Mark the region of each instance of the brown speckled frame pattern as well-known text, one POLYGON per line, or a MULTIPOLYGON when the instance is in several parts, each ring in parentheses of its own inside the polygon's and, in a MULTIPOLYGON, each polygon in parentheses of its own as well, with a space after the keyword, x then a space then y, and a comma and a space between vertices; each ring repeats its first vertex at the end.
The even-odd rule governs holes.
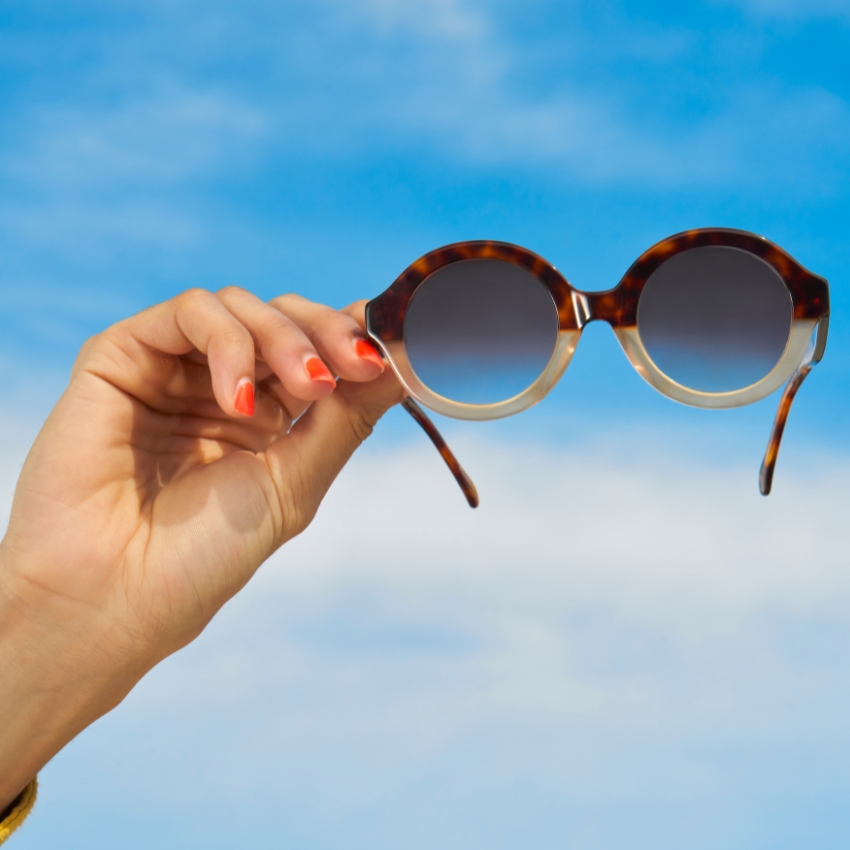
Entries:
POLYGON ((437 428, 412 397, 408 397, 403 400, 402 405, 405 409, 424 430, 446 463, 461 488, 468 503, 473 508, 478 507, 479 501, 477 489, 468 475, 458 461, 437 428))
MULTIPOLYGON (((760 475, 760 492, 768 494, 785 421, 800 384, 823 355, 828 332, 829 292, 827 281, 806 270, 785 251, 761 236, 741 230, 713 228, 692 230, 669 237, 650 248, 632 265, 615 288, 601 292, 582 292, 574 288, 557 269, 541 257, 524 248, 507 243, 492 241, 467 241, 436 249, 409 266, 386 291, 366 306, 367 331, 372 339, 379 345, 409 395, 436 412, 461 419, 487 420, 515 414, 540 401, 558 381, 570 362, 584 327, 591 321, 602 320, 611 325, 625 353, 637 372, 662 394, 682 403, 705 408, 731 408, 761 400, 791 379, 782 398, 760 475), (404 346, 404 318, 413 293, 433 272, 449 264, 470 259, 498 259, 523 267, 544 284, 554 300, 559 316, 559 338, 550 362, 536 381, 521 394, 494 404, 470 405, 442 397, 421 383, 409 363, 404 346), (711 393, 694 390, 673 381, 654 364, 641 341, 637 326, 637 311, 641 294, 652 273, 670 258, 686 250, 708 246, 732 247, 760 257, 780 275, 790 293, 793 317, 785 351, 770 373, 750 386, 730 392, 711 393)), ((409 411, 431 436, 474 508, 469 492, 472 484, 423 410, 407 406, 409 411)))

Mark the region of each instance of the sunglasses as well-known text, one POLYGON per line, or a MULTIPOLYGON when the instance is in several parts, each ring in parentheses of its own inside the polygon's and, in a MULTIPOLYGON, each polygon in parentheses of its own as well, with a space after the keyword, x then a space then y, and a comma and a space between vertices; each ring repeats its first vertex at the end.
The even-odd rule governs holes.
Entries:
POLYGON ((479 505, 475 487, 419 404, 443 415, 466 420, 490 420, 519 413, 542 399, 562 376, 589 321, 608 321, 633 367, 654 389, 679 402, 702 408, 731 408, 759 401, 786 383, 759 476, 760 492, 769 495, 781 437, 793 398, 807 375, 824 354, 828 333, 829 293, 827 281, 807 271, 782 249, 761 237, 745 231, 712 228, 686 231, 657 243, 636 261, 615 288, 602 292, 579 292, 546 260, 520 246, 494 241, 467 241, 436 249, 409 266, 388 289, 366 305, 366 327, 409 395, 402 405, 425 430, 457 479, 471 507, 479 505))

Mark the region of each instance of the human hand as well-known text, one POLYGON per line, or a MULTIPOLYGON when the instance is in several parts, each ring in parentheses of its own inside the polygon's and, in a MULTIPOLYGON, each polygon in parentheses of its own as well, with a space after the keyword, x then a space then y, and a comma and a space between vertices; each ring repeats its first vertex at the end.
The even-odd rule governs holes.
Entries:
POLYGON ((54 753, 89 723, 116 705, 152 666, 193 639, 274 550, 305 528, 336 475, 385 410, 404 396, 399 385, 363 336, 363 302, 341 313, 294 296, 282 296, 268 305, 243 290, 230 288, 216 294, 193 290, 115 325, 85 343, 74 367, 70 384, 46 422, 23 466, 0 559, 0 811, 54 753))

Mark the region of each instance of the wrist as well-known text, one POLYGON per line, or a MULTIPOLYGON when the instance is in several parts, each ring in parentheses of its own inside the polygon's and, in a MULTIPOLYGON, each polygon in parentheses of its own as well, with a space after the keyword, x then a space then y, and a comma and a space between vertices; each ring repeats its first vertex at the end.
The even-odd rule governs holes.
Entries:
POLYGON ((120 702, 144 672, 117 663, 109 650, 108 629, 97 623, 96 616, 72 611, 67 602, 40 591, 23 595, 17 592, 8 569, 9 551, 0 544, 0 710, 0 810, 4 810, 52 757, 85 728, 120 702))

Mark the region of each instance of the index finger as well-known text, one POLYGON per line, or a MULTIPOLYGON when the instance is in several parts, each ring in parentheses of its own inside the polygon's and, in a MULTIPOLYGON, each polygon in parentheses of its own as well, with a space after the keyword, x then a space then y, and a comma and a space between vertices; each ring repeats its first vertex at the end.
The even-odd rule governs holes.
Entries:
POLYGON ((246 410, 236 408, 243 385, 250 385, 253 397, 255 354, 252 336, 212 293, 201 289, 192 289, 114 325, 105 331, 88 353, 83 367, 144 402, 156 406, 164 394, 180 394, 188 379, 178 357, 196 349, 206 355, 211 376, 214 395, 221 409, 230 415, 246 415, 246 410))
POLYGON ((365 307, 369 303, 367 299, 363 299, 353 302, 339 311, 349 316, 355 320, 360 327, 362 331, 366 332, 365 307))

